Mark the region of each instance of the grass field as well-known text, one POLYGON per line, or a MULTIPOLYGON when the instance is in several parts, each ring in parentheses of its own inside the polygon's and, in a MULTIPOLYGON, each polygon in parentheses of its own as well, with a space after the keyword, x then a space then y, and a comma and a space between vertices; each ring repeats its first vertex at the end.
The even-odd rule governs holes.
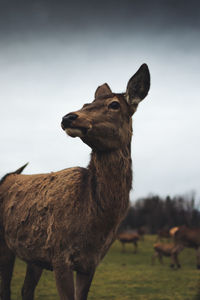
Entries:
MULTIPOLYGON (((146 236, 144 242, 140 242, 138 254, 133 254, 133 245, 127 245, 127 253, 121 253, 121 244, 117 241, 115 242, 106 256, 97 269, 89 294, 88 300, 101 300, 105 299, 114 300, 176 300, 195 300, 200 299, 200 275, 200 270, 196 270, 195 251, 191 249, 185 249, 180 255, 180 261, 183 267, 179 270, 171 270, 169 267, 170 262, 168 258, 164 258, 165 266, 159 265, 158 261, 153 267, 151 264, 151 257, 153 253, 152 245, 155 241, 155 236, 146 236)), ((59 299, 56 289, 54 280, 53 273, 45 270, 36 290, 35 299, 40 300, 54 300, 59 299)), ((25 271, 25 265, 22 261, 18 260, 16 262, 12 284, 12 299, 17 300, 21 299, 21 287, 23 282, 25 271)))

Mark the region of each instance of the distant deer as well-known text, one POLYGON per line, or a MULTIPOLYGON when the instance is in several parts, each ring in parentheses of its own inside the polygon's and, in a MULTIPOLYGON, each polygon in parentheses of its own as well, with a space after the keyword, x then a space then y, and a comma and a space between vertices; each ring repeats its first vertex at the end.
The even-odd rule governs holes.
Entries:
POLYGON ((147 229, 144 227, 139 227, 137 231, 139 235, 140 240, 143 241, 144 241, 144 236, 147 232, 147 229))
POLYGON ((129 194, 132 184, 131 149, 132 127, 132 116, 135 112, 140 101, 144 99, 148 93, 150 85, 150 75, 147 65, 143 64, 128 83, 126 92, 121 94, 113 93, 106 83, 96 89, 94 102, 86 104, 78 111, 66 114, 63 118, 61 125, 63 130, 71 137, 78 137, 92 148, 91 159, 87 168, 75 167, 47 174, 29 175, 20 175, 23 167, 12 173, 8 174, 2 178, 0 185, 0 247, 1 299, 10 300, 10 285, 15 257, 16 255, 27 263, 27 270, 22 292, 22 300, 32 300, 34 296, 34 291, 44 268, 54 271, 57 289, 61 300, 86 300, 96 267, 105 255, 115 238, 118 227, 126 215, 129 203, 129 194), (73 271, 76 271, 76 280, 74 288, 73 271))
POLYGON ((157 241, 161 241, 163 239, 169 239, 171 237, 170 234, 169 229, 160 229, 159 231, 158 229, 157 236, 156 242, 157 241))
POLYGON ((176 230, 174 234, 174 239, 176 244, 182 245, 185 247, 192 248, 196 250, 196 254, 197 268, 200 269, 200 228, 188 228, 188 227, 184 225, 176 228, 176 230))
POLYGON ((179 253, 185 248, 181 245, 176 245, 172 243, 165 244, 161 243, 157 243, 152 247, 154 247, 154 251, 155 251, 152 257, 152 264, 156 263, 155 262, 155 259, 158 258, 161 264, 163 264, 163 260, 162 257, 164 256, 171 257, 171 266, 172 268, 176 267, 179 268, 181 267, 178 257, 179 253))
POLYGON ((128 243, 133 243, 134 247, 134 252, 137 253, 138 248, 139 234, 137 232, 133 232, 125 231, 127 232, 122 232, 117 235, 117 239, 121 242, 122 246, 122 252, 125 252, 125 244, 128 243))

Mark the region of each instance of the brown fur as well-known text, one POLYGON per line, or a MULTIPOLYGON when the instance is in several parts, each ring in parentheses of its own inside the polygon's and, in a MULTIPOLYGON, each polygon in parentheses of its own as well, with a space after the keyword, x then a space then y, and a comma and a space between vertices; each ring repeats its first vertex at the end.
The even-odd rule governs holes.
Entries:
POLYGON ((90 285, 96 268, 116 237, 117 228, 126 214, 129 202, 129 194, 132 182, 131 159, 131 149, 132 125, 131 116, 136 110, 138 103, 148 94, 150 77, 147 66, 143 65, 129 81, 126 94, 113 94, 106 83, 96 90, 96 98, 92 103, 85 105, 80 110, 63 116, 62 127, 71 137, 79 137, 92 148, 91 158, 88 168, 77 167, 47 174, 29 175, 11 174, 5 178, 0 186, 0 209, 1 247, 3 251, 0 260, 2 283, 2 300, 10 300, 10 286, 4 282, 11 280, 13 264, 15 254, 28 263, 27 272, 22 292, 23 300, 32 300, 34 296, 34 290, 42 272, 41 267, 54 270, 57 288, 61 300, 86 300, 90 285), (73 271, 77 272, 75 289, 73 282, 73 271), (11 271, 6 276, 5 273, 9 266, 11 271))
POLYGON ((185 226, 182 226, 178 227, 174 235, 175 243, 178 244, 182 245, 186 247, 193 248, 196 250, 197 268, 200 269, 200 228, 189 228, 185 226))
POLYGON ((131 232, 127 231, 128 232, 122 232, 117 235, 117 239, 121 242, 122 246, 122 252, 125 252, 125 244, 128 243, 133 243, 134 247, 134 252, 136 253, 138 249, 139 234, 135 232, 131 232))
POLYGON ((185 247, 193 248, 197 249, 200 245, 200 228, 189 228, 185 226, 180 226, 175 233, 174 237, 175 237, 176 242, 182 243, 185 247))
POLYGON ((164 244, 160 243, 156 243, 155 245, 154 243, 154 248, 155 252, 153 256, 152 257, 152 262, 154 265, 155 259, 156 258, 158 258, 161 264, 163 264, 163 261, 162 256, 171 257, 171 267, 175 267, 180 268, 180 264, 178 258, 179 253, 184 249, 184 247, 180 245, 176 245, 173 243, 164 244))

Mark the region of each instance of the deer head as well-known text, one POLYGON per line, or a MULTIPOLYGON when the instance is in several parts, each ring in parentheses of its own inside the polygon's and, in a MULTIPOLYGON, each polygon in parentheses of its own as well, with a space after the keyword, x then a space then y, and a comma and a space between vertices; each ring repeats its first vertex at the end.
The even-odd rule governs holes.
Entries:
POLYGON ((67 134, 72 137, 80 137, 84 143, 88 145, 93 149, 100 151, 108 151, 120 148, 124 145, 130 144, 132 132, 131 119, 132 116, 136 110, 139 103, 141 101, 145 98, 148 93, 150 86, 150 76, 148 68, 144 63, 128 82, 127 86, 126 93, 118 94, 112 92, 110 88, 106 83, 98 87, 95 93, 95 98, 93 102, 89 104, 84 104, 80 110, 68 114, 63 117, 61 125, 67 134))

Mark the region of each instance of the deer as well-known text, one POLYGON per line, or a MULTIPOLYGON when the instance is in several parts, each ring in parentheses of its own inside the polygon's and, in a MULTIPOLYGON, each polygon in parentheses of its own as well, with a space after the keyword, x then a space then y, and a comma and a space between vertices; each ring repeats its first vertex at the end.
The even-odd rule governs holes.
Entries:
POLYGON ((81 109, 68 113, 62 118, 61 127, 67 135, 73 138, 78 137, 91 148, 90 162, 86 168, 80 167, 73 167, 50 173, 27 175, 21 174, 26 165, 13 172, 6 174, 0 182, 0 256, 1 300, 11 300, 10 286, 15 258, 16 256, 25 261, 27 265, 25 278, 22 289, 22 300, 33 300, 35 289, 44 269, 53 270, 57 289, 60 300, 87 300, 90 287, 97 267, 116 238, 116 234, 119 226, 126 214, 129 206, 129 194, 132 187, 132 161, 131 157, 132 117, 136 111, 139 103, 147 96, 150 86, 150 73, 147 65, 143 64, 127 83, 126 93, 113 93, 107 83, 100 86, 96 89, 94 100, 90 103, 85 103, 81 109))
POLYGON ((177 245, 181 245, 185 247, 192 248, 196 250, 196 259, 197 269, 200 269, 200 228, 190 228, 184 225, 176 227, 176 229, 173 236, 174 238, 174 240, 177 245))
POLYGON ((141 227, 139 227, 137 231, 138 235, 139 235, 139 239, 142 241, 144 241, 144 237, 147 232, 147 229, 143 226, 141 227))
POLYGON ((179 263, 178 257, 179 253, 185 248, 181 245, 176 245, 173 243, 164 243, 166 244, 161 243, 157 243, 153 245, 154 251, 154 253, 152 257, 152 264, 156 263, 155 262, 156 257, 162 265, 163 263, 163 256, 170 257, 171 257, 171 268, 181 268, 180 261, 179 263))
POLYGON ((126 231, 128 232, 124 231, 126 232, 122 232, 117 235, 117 239, 121 242, 122 246, 122 252, 125 252, 125 244, 128 243, 133 243, 134 247, 134 253, 137 253, 138 247, 139 235, 137 232, 132 232, 126 231))

